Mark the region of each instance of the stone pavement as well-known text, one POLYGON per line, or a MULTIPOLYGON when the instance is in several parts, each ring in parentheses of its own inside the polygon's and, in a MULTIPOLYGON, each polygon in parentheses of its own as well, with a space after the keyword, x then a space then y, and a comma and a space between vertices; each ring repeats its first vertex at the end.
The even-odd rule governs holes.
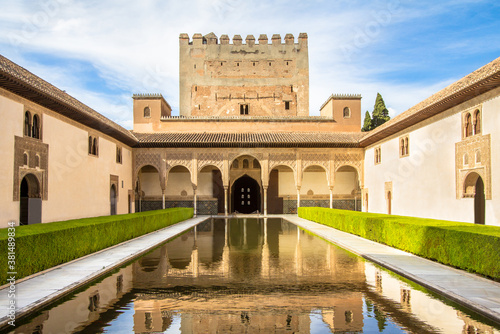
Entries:
POLYGON ((344 232, 292 215, 282 215, 285 219, 345 249, 392 271, 471 309, 495 321, 500 323, 500 283, 460 270, 428 260, 394 248, 344 232))
MULTIPOLYGON (((17 310, 16 311, 16 319, 30 312, 37 310, 64 295, 106 273, 112 269, 121 266, 136 257, 147 252, 171 238, 189 229, 208 218, 208 216, 199 216, 142 236, 72 261, 47 270, 16 282, 15 289, 17 310)), ((9 302, 8 294, 9 286, 4 286, 0 291, 0 329, 8 322, 9 302)), ((19 265, 22 265, 22 259, 18 259, 19 265)))

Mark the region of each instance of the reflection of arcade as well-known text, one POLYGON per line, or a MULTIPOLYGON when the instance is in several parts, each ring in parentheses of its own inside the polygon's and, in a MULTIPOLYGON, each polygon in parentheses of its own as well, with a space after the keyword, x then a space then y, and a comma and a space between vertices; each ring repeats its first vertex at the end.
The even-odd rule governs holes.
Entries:
POLYGON ((325 323, 334 331, 361 331, 363 327, 363 305, 362 292, 365 288, 364 263, 339 251, 336 247, 311 236, 294 226, 277 219, 262 220, 248 219, 242 222, 227 220, 214 220, 202 225, 163 246, 134 264, 134 287, 154 289, 155 293, 143 293, 135 300, 134 328, 136 332, 153 332, 163 330, 164 314, 175 314, 180 317, 181 331, 198 332, 202 331, 239 333, 249 331, 273 332, 278 329, 310 333, 310 311, 321 309, 325 323))
POLYGON ((84 291, 78 293, 71 299, 48 310, 43 311, 28 323, 16 327, 15 333, 31 333, 35 334, 48 333, 69 333, 78 332, 84 329, 88 332, 101 332, 103 324, 116 318, 121 313, 109 308, 123 306, 129 303, 134 297, 129 293, 132 289, 132 268, 129 266, 118 271, 118 272, 108 277, 84 291))

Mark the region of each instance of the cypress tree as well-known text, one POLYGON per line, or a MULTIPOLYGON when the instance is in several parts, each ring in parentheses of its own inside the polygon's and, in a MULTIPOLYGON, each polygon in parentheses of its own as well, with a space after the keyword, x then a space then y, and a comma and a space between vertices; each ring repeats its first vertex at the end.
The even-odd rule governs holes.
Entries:
POLYGON ((364 122, 361 131, 366 132, 371 130, 372 128, 372 120, 369 111, 366 111, 365 116, 364 122))
POLYGON ((385 105, 384 101, 380 93, 377 93, 376 101, 375 102, 374 109, 372 113, 372 125, 371 129, 374 129, 389 120, 390 120, 389 112, 385 105))

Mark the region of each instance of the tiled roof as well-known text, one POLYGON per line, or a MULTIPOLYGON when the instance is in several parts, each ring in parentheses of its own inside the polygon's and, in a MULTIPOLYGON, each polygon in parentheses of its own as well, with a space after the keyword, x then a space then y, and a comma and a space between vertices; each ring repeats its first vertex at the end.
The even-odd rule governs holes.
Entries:
POLYGON ((144 133, 133 133, 139 140, 137 147, 359 147, 359 139, 365 134, 361 133, 152 133, 148 134, 144 133))
POLYGON ((500 86, 500 57, 447 87, 423 101, 375 129, 367 133, 365 137, 360 140, 361 147, 365 147, 435 115, 500 86))
POLYGON ((36 103, 59 113, 82 124, 107 134, 124 143, 131 146, 135 145, 137 140, 130 132, 66 93, 6 58, 0 55, 0 87, 5 89, 36 103))

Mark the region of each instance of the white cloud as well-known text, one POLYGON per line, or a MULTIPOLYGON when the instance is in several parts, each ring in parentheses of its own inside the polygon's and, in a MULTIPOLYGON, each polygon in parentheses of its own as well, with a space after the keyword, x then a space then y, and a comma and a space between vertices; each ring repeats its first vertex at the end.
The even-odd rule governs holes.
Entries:
MULTIPOLYGON (((392 113, 400 113, 449 83, 451 78, 442 78, 437 84, 419 81, 409 84, 403 80, 385 80, 383 74, 403 72, 414 64, 411 58, 404 62, 381 61, 376 46, 388 43, 406 32, 392 29, 406 22, 414 26, 419 19, 438 15, 468 4, 468 1, 448 1, 444 3, 424 2, 415 3, 397 0, 372 2, 348 1, 261 1, 223 0, 159 1, 149 0, 137 2, 116 0, 99 1, 48 0, 41 2, 23 0, 4 3, 0 15, 0 45, 5 55, 60 88, 65 89, 83 102, 117 122, 130 128, 132 117, 131 93, 161 92, 174 109, 178 109, 178 35, 183 32, 191 34, 197 32, 235 35, 259 34, 290 33, 308 32, 309 38, 310 74, 310 103, 312 115, 318 114, 319 107, 331 93, 362 93, 363 112, 372 109, 377 91, 381 93, 392 113), (79 75, 70 68, 62 68, 56 64, 41 65, 27 60, 29 54, 42 54, 91 63, 110 91, 119 93, 104 92, 84 86, 79 75)), ((457 41, 446 46, 452 51, 463 49, 465 41, 457 41)), ((489 45, 482 39, 477 45, 489 45)), ((394 52, 404 51, 394 46, 394 52)))

